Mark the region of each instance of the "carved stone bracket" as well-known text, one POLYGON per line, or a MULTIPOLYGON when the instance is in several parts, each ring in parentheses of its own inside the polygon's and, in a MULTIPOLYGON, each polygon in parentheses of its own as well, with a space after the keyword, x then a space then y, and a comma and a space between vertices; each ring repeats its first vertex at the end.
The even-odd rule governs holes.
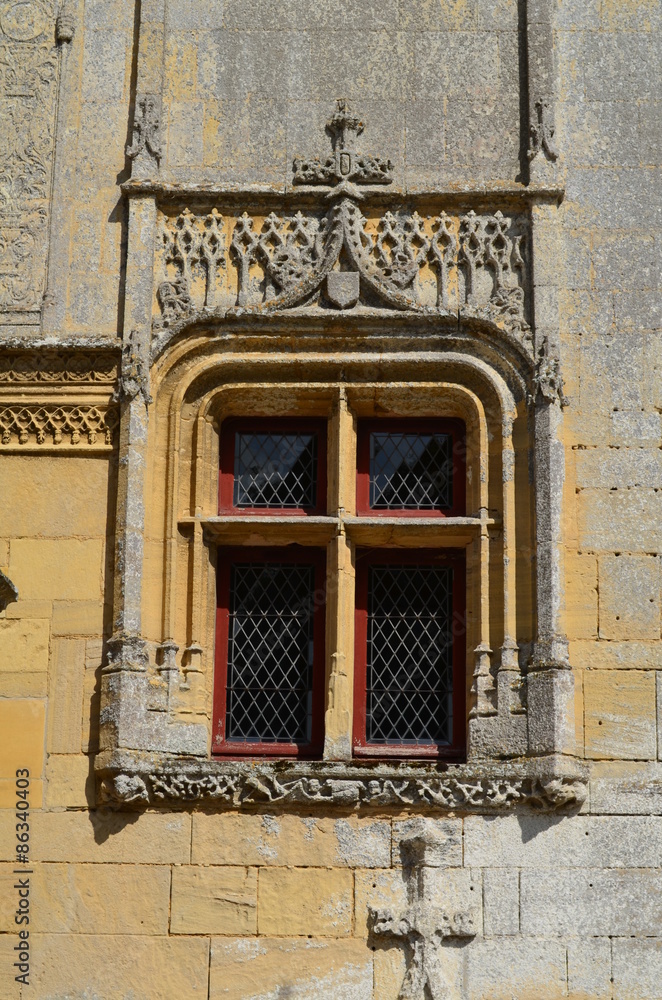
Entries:
POLYGON ((461 767, 447 773, 404 767, 373 766, 369 770, 349 765, 237 764, 203 761, 177 762, 128 766, 112 766, 100 758, 97 765, 101 778, 100 794, 103 801, 116 805, 215 804, 223 808, 276 805, 285 807, 326 806, 374 810, 406 807, 419 812, 502 812, 522 807, 540 811, 552 811, 576 808, 585 800, 586 786, 582 775, 545 773, 513 767, 510 771, 461 767))

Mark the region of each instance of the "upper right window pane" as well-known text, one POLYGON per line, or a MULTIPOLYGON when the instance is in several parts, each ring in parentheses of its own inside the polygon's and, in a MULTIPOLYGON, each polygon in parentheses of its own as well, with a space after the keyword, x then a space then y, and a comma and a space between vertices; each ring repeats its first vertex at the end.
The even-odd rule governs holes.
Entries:
POLYGON ((359 463, 357 485, 357 509, 359 513, 386 514, 417 514, 421 516, 456 516, 464 513, 465 493, 464 428, 459 420, 432 421, 365 421, 359 428, 359 463))

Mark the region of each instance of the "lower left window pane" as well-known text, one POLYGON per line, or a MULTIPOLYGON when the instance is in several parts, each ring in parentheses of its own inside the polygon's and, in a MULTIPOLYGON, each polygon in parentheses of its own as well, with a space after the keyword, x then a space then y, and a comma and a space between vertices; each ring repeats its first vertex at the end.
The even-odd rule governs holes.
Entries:
POLYGON ((236 549, 219 551, 219 572, 217 634, 216 710, 214 751, 228 754, 313 755, 321 749, 322 681, 324 673, 324 557, 314 550, 305 551, 236 549))

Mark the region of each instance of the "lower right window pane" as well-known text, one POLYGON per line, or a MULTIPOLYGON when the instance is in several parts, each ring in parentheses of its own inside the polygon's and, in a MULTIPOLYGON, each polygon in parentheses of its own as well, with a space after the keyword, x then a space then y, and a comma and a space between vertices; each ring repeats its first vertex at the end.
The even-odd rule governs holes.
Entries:
POLYGON ((357 564, 356 683, 354 742, 356 752, 372 755, 458 756, 464 736, 464 664, 465 660, 464 563, 460 556, 447 554, 427 557, 421 553, 382 553, 358 552, 357 564))

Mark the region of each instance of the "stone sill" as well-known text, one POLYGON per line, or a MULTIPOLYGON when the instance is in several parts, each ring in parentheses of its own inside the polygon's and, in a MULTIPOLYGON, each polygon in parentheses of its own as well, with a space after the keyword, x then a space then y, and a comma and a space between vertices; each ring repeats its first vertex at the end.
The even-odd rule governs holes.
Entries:
POLYGON ((406 762, 398 763, 305 761, 262 761, 197 760, 121 750, 98 754, 94 766, 99 783, 99 801, 113 807, 201 806, 235 810, 275 806, 283 809, 336 808, 373 812, 394 810, 421 813, 502 813, 521 808, 541 812, 577 812, 587 796, 587 770, 576 759, 557 756, 475 764, 438 764, 406 762))
POLYGON ((178 524, 181 530, 200 522, 207 538, 217 543, 238 545, 247 544, 285 545, 294 541, 306 545, 325 545, 342 530, 346 530, 348 537, 359 545, 377 546, 389 544, 401 547, 467 545, 479 534, 482 526, 495 527, 496 520, 465 517, 432 518, 418 517, 374 517, 369 515, 361 517, 345 517, 293 515, 276 516, 266 515, 242 515, 238 514, 203 518, 191 517, 180 518, 178 524))

